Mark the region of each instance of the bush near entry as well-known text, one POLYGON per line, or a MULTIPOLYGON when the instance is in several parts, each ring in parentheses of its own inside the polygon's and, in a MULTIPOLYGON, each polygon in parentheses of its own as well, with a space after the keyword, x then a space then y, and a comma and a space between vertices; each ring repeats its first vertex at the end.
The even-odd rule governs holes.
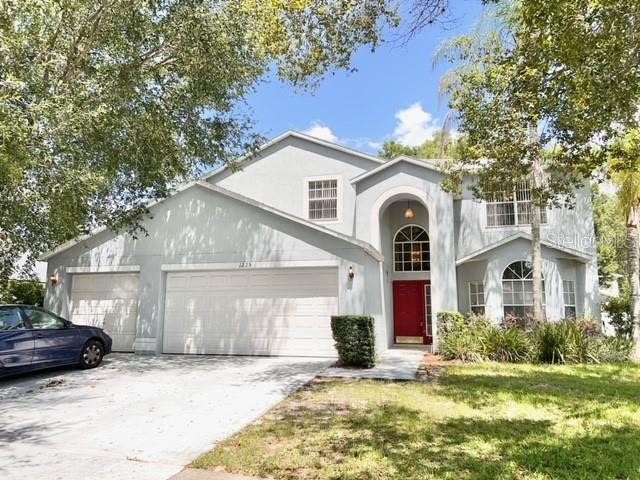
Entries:
MULTIPOLYGON (((535 363, 585 363, 622 362, 628 360, 631 350, 631 342, 626 336, 604 337, 598 331, 597 325, 589 319, 567 319, 557 322, 510 322, 497 325, 484 316, 469 315, 459 322, 459 317, 441 333, 440 352, 445 359, 456 359, 466 361, 482 361, 487 360, 518 363, 528 362, 535 363), (525 330, 520 326, 529 323, 533 325, 531 329, 525 330)), ((445 322, 451 318, 450 312, 443 312, 445 322)), ((440 314, 437 321, 441 321, 440 314)))
POLYGON ((347 366, 352 366, 370 368, 375 365, 375 345, 374 318, 367 316, 333 316, 331 319, 331 326, 336 348, 338 352, 340 363, 347 366))

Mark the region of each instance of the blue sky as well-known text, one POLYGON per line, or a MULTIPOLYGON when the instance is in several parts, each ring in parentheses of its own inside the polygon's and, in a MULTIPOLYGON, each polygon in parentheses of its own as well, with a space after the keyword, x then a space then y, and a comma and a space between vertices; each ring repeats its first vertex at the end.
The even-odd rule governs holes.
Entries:
POLYGON ((369 49, 363 49, 354 57, 354 65, 359 71, 349 74, 340 72, 326 78, 315 92, 297 92, 290 87, 275 80, 262 84, 249 99, 258 131, 270 139, 286 130, 303 131, 365 152, 376 153, 378 145, 387 140, 394 139, 410 145, 421 143, 440 127, 447 110, 446 102, 438 99, 438 80, 451 66, 444 63, 433 67, 433 57, 437 48, 443 41, 473 28, 482 9, 480 0, 451 0, 450 19, 445 25, 435 25, 426 29, 406 46, 385 44, 372 54, 369 49))

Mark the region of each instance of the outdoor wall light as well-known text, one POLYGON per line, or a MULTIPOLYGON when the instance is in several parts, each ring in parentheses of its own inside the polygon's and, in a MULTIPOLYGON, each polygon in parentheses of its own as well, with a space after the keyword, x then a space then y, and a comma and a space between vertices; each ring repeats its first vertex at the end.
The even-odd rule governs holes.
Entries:
POLYGON ((409 200, 407 204, 407 208, 405 211, 404 215, 405 219, 410 220, 414 218, 414 212, 410 205, 410 201, 409 200))
POLYGON ((49 281, 52 286, 56 285, 58 283, 58 279, 56 275, 52 275, 49 277, 49 281))
POLYGON ((355 274, 352 266, 349 266, 348 271, 348 276, 351 281, 354 278, 355 274))

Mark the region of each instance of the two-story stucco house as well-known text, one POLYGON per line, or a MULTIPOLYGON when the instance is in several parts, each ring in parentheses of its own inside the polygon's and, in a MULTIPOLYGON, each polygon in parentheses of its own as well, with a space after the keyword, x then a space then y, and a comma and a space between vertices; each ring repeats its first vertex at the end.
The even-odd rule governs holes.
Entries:
MULTIPOLYGON (((335 355, 330 328, 331 314, 365 314, 375 317, 378 351, 400 343, 438 344, 437 312, 447 310, 484 313, 499 321, 506 313, 524 314, 531 306, 529 199, 526 183, 515 192, 505 192, 489 203, 476 200, 466 188, 459 198, 441 190, 442 175, 434 163, 403 158, 387 161, 295 132, 287 132, 267 144, 236 171, 224 167, 178 189, 173 195, 149 206, 152 217, 143 221, 149 236, 135 238, 103 229, 85 238, 62 245, 42 258, 48 261, 47 307, 77 323, 102 325, 114 337, 114 349, 123 351, 210 354, 335 355)), ((543 267, 547 318, 554 320, 571 314, 599 316, 599 300, 590 193, 588 186, 577 193, 577 208, 547 210, 543 228, 543 267)))

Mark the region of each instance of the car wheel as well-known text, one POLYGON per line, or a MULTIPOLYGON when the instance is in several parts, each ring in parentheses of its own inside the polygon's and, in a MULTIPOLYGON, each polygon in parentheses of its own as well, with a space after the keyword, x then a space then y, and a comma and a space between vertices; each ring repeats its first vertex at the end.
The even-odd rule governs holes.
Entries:
POLYGON ((97 367, 101 362, 104 354, 104 350, 102 345, 99 341, 91 340, 86 343, 83 347, 81 351, 80 361, 79 364, 82 369, 89 369, 97 367))

